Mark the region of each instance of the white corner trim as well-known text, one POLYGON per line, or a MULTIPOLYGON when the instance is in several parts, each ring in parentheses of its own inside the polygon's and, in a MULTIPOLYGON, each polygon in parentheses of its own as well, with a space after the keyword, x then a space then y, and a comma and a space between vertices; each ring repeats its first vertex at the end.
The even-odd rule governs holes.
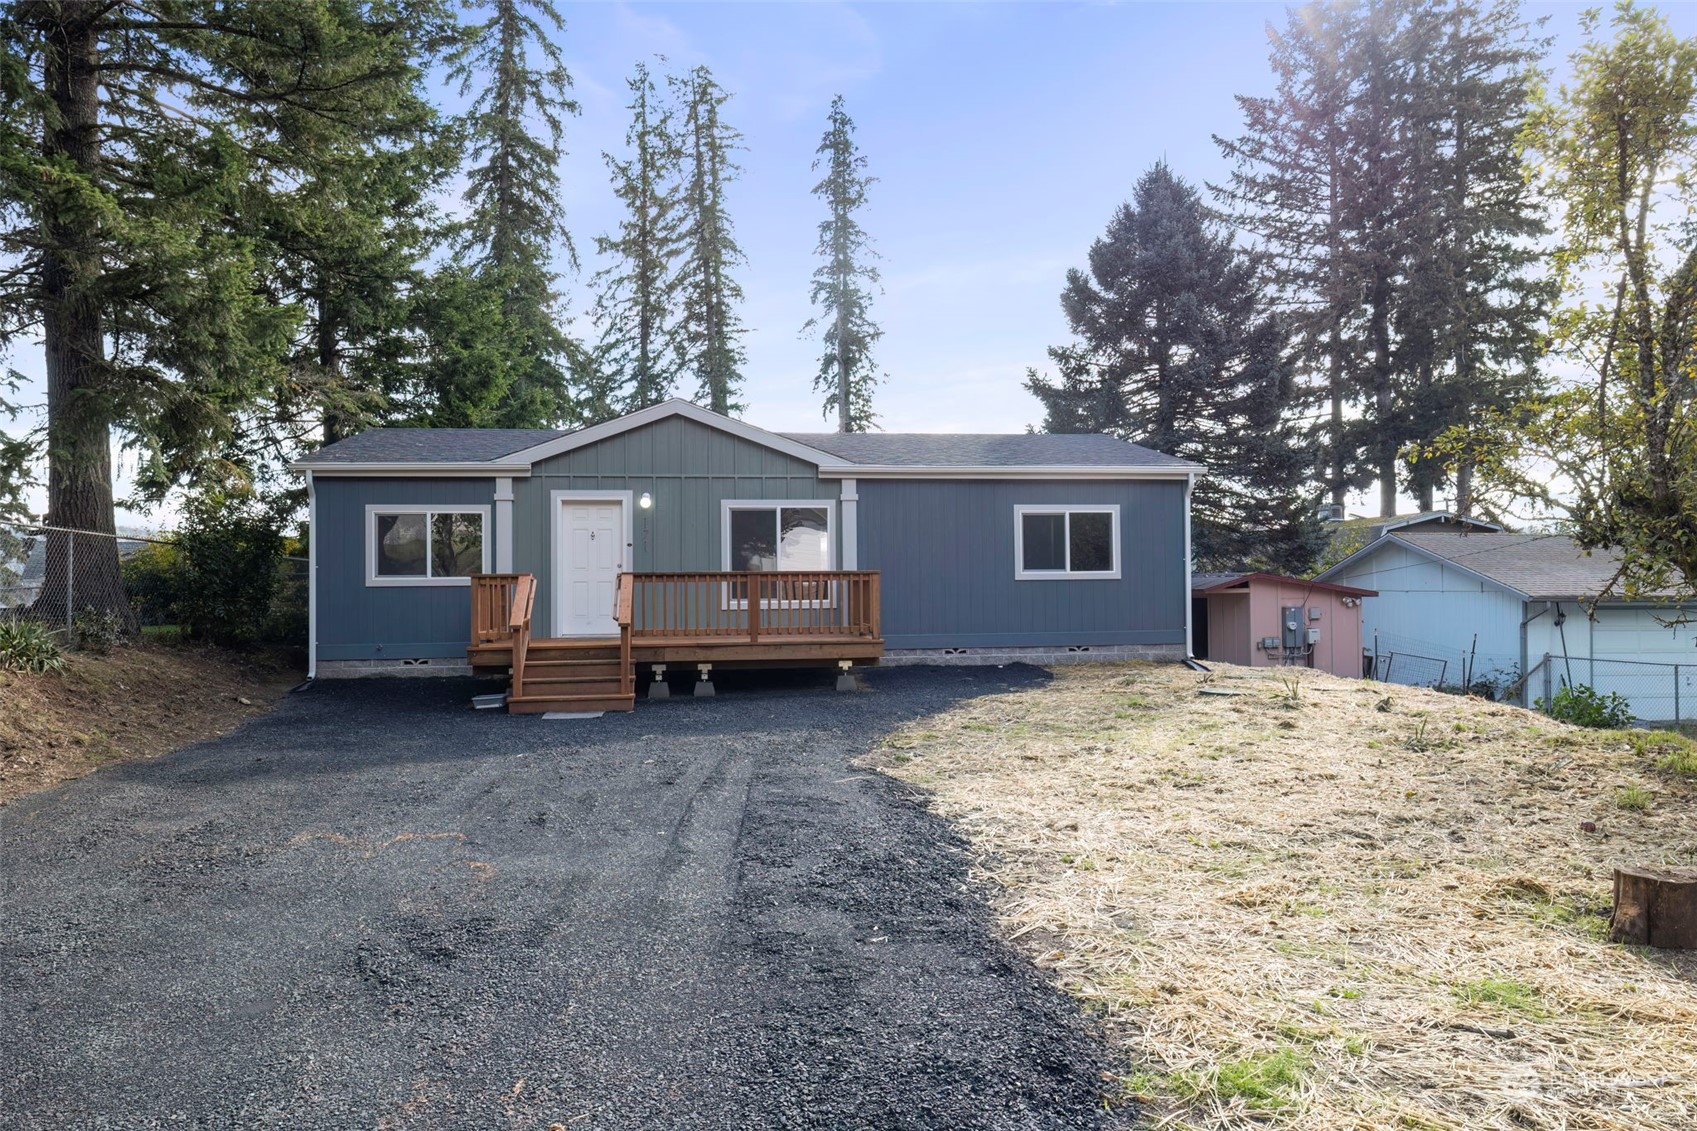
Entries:
POLYGON ((686 400, 674 398, 615 419, 556 438, 502 457, 504 462, 522 462, 526 465, 571 451, 674 416, 679 416, 821 467, 851 467, 840 458, 737 419, 715 413, 686 400))
POLYGON ((858 570, 858 502, 857 481, 853 478, 843 478, 841 482, 841 568, 845 570, 858 570))
POLYGON ((1194 464, 1158 467, 1128 466, 1026 465, 1012 466, 988 465, 959 466, 903 465, 848 465, 820 466, 820 478, 910 479, 971 479, 1098 480, 1139 479, 1183 481, 1195 474, 1194 464))
POLYGON ((313 680, 317 678, 318 607, 317 584, 317 567, 320 536, 315 483, 312 471, 308 469, 305 476, 309 504, 308 531, 309 634, 307 680, 313 680))
MULTIPOLYGON (((1055 580, 1066 581, 1119 580, 1121 576, 1121 537, 1120 508, 1118 504, 1015 504, 1014 509, 1014 564, 1016 580, 1055 580), (1023 565, 1023 517, 1028 514, 1053 514, 1106 513, 1111 516, 1111 537, 1112 565, 1109 571, 1035 570, 1026 570, 1023 565)), ((1069 543, 1068 554, 1070 560, 1070 518, 1068 524, 1069 543)))
MULTIPOLYGON (((481 572, 490 572, 491 552, 490 523, 490 506, 476 504, 443 503, 439 504, 366 504, 362 536, 365 544, 365 586, 370 587, 469 587, 470 577, 462 577, 378 576, 376 568, 376 519, 379 514, 430 514, 434 513, 479 514, 482 521, 481 572)), ((429 557, 429 532, 427 528, 426 561, 429 557)))
POLYGON ((1187 478, 1184 496, 1184 555, 1182 580, 1185 623, 1185 636, 1186 660, 1195 657, 1193 634, 1193 598, 1191 584, 1193 573, 1192 524, 1191 508, 1195 477, 1194 473, 1187 478))
POLYGON ((495 508, 495 571, 499 573, 510 573, 513 569, 513 509, 514 497, 511 477, 498 477, 495 482, 494 502, 495 508))
POLYGON ((623 547, 619 568, 620 572, 634 572, 634 492, 630 490, 555 490, 550 492, 549 545, 543 558, 552 574, 550 619, 552 637, 566 636, 561 618, 566 605, 564 587, 567 579, 561 554, 562 513, 565 504, 573 502, 616 502, 620 504, 623 547))

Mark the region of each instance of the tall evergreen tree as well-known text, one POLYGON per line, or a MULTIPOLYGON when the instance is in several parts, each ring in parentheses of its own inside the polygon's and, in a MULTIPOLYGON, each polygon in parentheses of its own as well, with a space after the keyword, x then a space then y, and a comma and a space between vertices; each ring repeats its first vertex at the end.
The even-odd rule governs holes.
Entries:
POLYGON ((1026 385, 1046 407, 1045 429, 1052 432, 1104 432, 1206 465, 1211 473, 1197 483, 1192 505, 1194 560, 1205 569, 1252 566, 1288 572, 1305 571, 1319 549, 1319 528, 1306 478, 1313 457, 1292 416, 1293 369, 1286 355, 1287 337, 1262 296, 1257 258, 1236 249, 1231 231, 1208 217, 1197 192, 1160 163, 1139 179, 1132 202, 1117 210, 1104 237, 1090 248, 1088 271, 1070 270, 1061 303, 1077 341, 1049 350, 1060 379, 1051 381, 1032 372, 1026 385))
POLYGON ((598 251, 613 262, 595 276, 601 286, 596 312, 602 331, 597 369, 602 383, 587 418, 604 418, 662 402, 670 395, 681 369, 673 315, 676 295, 675 262, 683 247, 678 218, 679 193, 676 181, 682 157, 668 107, 664 105, 646 64, 639 63, 629 85, 633 99, 628 108, 633 114, 625 136, 629 154, 624 160, 605 153, 615 193, 626 210, 616 235, 597 238, 598 251))
POLYGON ((821 312, 807 323, 803 331, 821 326, 825 349, 814 384, 815 391, 825 391, 824 413, 828 416, 835 412, 840 432, 864 431, 873 424, 872 389, 878 378, 870 351, 883 332, 870 318, 871 293, 868 288, 877 284, 879 274, 870 261, 876 254, 855 215, 866 204, 868 186, 875 180, 864 172, 866 161, 854 141, 854 124, 846 112, 841 94, 832 101, 827 128, 819 147, 813 169, 825 165, 825 175, 812 191, 826 202, 828 217, 820 223, 816 253, 825 261, 814 273, 810 300, 821 312))
MULTIPOLYGON (((1547 304, 1548 289, 1529 277, 1540 220, 1520 170, 1515 138, 1525 123, 1530 75, 1543 45, 1530 37, 1514 0, 1433 4, 1425 0, 1337 0, 1293 9, 1287 29, 1272 36, 1277 93, 1266 99, 1241 98, 1246 133, 1220 146, 1236 165, 1223 197, 1241 225, 1261 239, 1297 336, 1306 383, 1329 400, 1326 482, 1337 504, 1348 489, 1377 482, 1380 513, 1392 514, 1405 483, 1427 507, 1434 502, 1442 470, 1428 460, 1405 465, 1400 456, 1473 413, 1527 396, 1538 325, 1547 304)), ((1458 471, 1458 499, 1466 501, 1468 472, 1458 471)))
MULTIPOLYGON (((564 24, 551 0, 491 0, 486 20, 469 28, 465 42, 448 57, 448 71, 462 95, 476 93, 461 123, 471 161, 465 198, 471 211, 464 224, 460 258, 498 298, 504 330, 512 345, 513 362, 498 375, 507 385, 492 411, 477 413, 441 400, 461 385, 457 374, 424 372, 423 382, 436 398, 430 421, 457 417, 485 425, 513 427, 558 425, 574 418, 573 367, 581 361, 579 348, 563 329, 553 265, 556 248, 574 269, 578 262, 563 210, 558 165, 563 152, 564 118, 579 111, 570 95, 571 79, 552 33, 563 32, 564 24)), ((458 290, 466 281, 455 274, 442 280, 448 291, 458 290)))
MULTIPOLYGON (((271 302, 264 293, 261 248, 239 218, 255 198, 301 174, 297 142, 310 143, 306 122, 369 123, 394 107, 392 84, 414 73, 412 22, 432 18, 428 6, 281 5, 267 2, 191 3, 137 0, 121 5, 84 0, 10 4, 0 10, 0 344, 38 333, 44 343, 48 401, 48 519, 53 525, 107 532, 114 530, 111 442, 114 429, 162 466, 190 466, 229 442, 233 416, 270 388, 300 311, 271 302)), ((116 550, 76 554, 76 590, 121 601, 116 550)), ((57 542, 49 547, 49 578, 68 575, 57 542)))
POLYGON ((725 188, 741 172, 730 156, 740 146, 741 134, 723 121, 720 110, 730 97, 705 66, 698 66, 683 76, 667 77, 681 110, 680 144, 682 159, 679 224, 685 245, 675 278, 683 304, 679 326, 681 358, 698 381, 697 397, 715 412, 729 414, 743 408, 737 399, 743 379, 741 369, 746 359, 740 340, 744 332, 736 308, 744 293, 731 272, 746 261, 734 235, 726 207, 725 188))

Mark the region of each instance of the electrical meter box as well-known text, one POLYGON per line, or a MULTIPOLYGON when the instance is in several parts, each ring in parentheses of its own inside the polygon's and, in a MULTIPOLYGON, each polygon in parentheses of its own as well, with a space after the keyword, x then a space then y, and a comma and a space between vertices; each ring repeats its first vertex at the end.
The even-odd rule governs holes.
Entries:
POLYGON ((1304 645, 1304 636, 1303 631, 1305 615, 1303 607, 1283 607, 1281 611, 1282 646, 1289 650, 1300 650, 1304 645))

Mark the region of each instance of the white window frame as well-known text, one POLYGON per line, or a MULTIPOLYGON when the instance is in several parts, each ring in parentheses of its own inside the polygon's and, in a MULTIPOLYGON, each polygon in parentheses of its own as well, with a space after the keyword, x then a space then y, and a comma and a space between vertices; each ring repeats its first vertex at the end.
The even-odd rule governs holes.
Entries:
POLYGON ((1121 578, 1121 553, 1120 508, 1118 504, 1028 504, 1014 506, 1014 563, 1016 580, 1117 580, 1121 578), (1064 534, 1069 568, 1058 570, 1027 570, 1024 566, 1024 546, 1023 541, 1024 519, 1028 515, 1067 515, 1064 534), (1103 571, 1077 571, 1070 569, 1070 522, 1072 514, 1105 514, 1111 517, 1110 543, 1112 559, 1111 569, 1103 571))
POLYGON ((490 573, 492 535, 489 506, 474 504, 368 504, 365 509, 365 530, 366 585, 370 587, 423 587, 470 586, 470 576, 445 577, 421 576, 379 576, 377 572, 377 519, 379 515, 422 514, 426 516, 427 541, 426 552, 426 569, 430 568, 429 530, 431 514, 477 514, 481 516, 482 531, 480 572, 490 573))
MULTIPOLYGON (((731 573, 731 513, 736 510, 761 510, 789 508, 823 509, 826 513, 828 562, 825 571, 836 572, 838 558, 836 500, 811 500, 793 499, 771 500, 743 499, 722 499, 721 504, 721 557, 723 570, 731 573)), ((761 608, 834 608, 837 602, 836 584, 832 583, 829 597, 815 600, 760 600, 761 608)), ((726 609, 747 609, 748 599, 733 597, 731 583, 723 586, 722 607, 726 609)), ((779 539, 778 549, 781 554, 781 516, 778 523, 779 539)), ((792 571, 780 569, 773 573, 814 571, 792 571)))

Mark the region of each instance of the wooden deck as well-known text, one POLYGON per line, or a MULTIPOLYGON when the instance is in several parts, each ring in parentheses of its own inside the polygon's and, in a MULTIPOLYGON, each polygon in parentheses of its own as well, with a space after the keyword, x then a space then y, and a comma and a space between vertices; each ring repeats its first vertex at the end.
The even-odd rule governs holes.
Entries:
POLYGON ((879 626, 879 575, 876 571, 622 573, 612 612, 616 636, 554 639, 533 636, 531 623, 536 583, 530 574, 483 574, 472 578, 472 631, 467 656, 475 670, 512 672, 509 711, 630 710, 635 700, 635 665, 705 665, 729 667, 787 667, 877 663, 884 651, 879 626))

